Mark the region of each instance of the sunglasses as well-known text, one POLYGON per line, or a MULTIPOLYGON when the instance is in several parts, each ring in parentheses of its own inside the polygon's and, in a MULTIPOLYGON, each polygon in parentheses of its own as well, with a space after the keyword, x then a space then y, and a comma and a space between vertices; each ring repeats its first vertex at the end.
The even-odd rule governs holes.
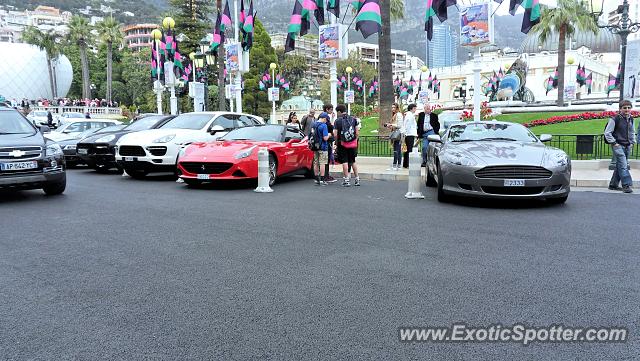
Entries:
POLYGON ((624 110, 628 110, 632 108, 630 106, 626 106, 621 108, 624 110))

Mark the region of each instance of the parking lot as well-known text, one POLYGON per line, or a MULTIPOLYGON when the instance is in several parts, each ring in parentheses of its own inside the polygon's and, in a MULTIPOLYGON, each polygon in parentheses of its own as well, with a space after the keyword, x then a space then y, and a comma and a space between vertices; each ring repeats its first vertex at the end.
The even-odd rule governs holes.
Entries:
POLYGON ((638 295, 640 291, 639 197, 619 194, 574 191, 564 206, 549 206, 544 203, 483 202, 438 204, 433 190, 423 188, 426 200, 405 200, 405 182, 367 181, 360 187, 316 187, 302 177, 275 184, 273 194, 255 194, 250 186, 220 186, 191 189, 164 176, 140 181, 114 174, 101 175, 83 168, 68 171, 68 187, 63 196, 45 197, 40 190, 0 194, 0 359, 58 360, 63 359, 273 359, 319 359, 548 360, 555 359, 630 360, 640 358, 638 295), (551 343, 524 346, 513 343, 401 343, 398 339, 398 327, 447 326, 457 322, 478 325, 526 323, 530 325, 617 326, 629 328, 630 341, 615 344, 551 343))

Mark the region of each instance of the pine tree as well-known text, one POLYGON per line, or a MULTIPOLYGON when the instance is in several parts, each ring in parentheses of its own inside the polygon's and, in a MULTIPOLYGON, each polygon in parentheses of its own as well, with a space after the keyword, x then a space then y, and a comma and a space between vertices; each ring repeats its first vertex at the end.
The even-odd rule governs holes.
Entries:
POLYGON ((196 52, 199 48, 199 42, 211 29, 213 25, 211 19, 213 12, 212 2, 207 0, 169 0, 173 11, 173 17, 176 23, 175 30, 175 34, 183 34, 186 36, 180 42, 179 46, 181 54, 188 54, 192 52, 196 52))
POLYGON ((271 45, 271 40, 265 29, 260 21, 256 20, 254 26, 254 31, 253 46, 250 52, 250 68, 249 72, 244 74, 243 111, 268 118, 271 111, 271 104, 268 100, 267 92, 263 91, 259 91, 259 80, 262 75, 269 67, 270 63, 278 61, 275 50, 271 45))

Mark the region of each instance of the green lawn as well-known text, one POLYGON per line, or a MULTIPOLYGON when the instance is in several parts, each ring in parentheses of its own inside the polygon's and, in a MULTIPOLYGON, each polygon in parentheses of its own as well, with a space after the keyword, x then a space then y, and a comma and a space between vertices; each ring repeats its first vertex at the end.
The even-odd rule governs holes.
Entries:
POLYGON ((533 127, 529 129, 536 135, 545 134, 559 135, 564 134, 574 134, 578 135, 587 134, 603 134, 604 128, 608 120, 606 119, 600 119, 596 120, 588 120, 556 124, 533 127))
POLYGON ((491 118, 501 121, 505 121, 517 123, 521 124, 527 122, 540 119, 546 119, 557 116, 576 114, 580 114, 582 112, 537 112, 535 113, 522 113, 506 114, 498 115, 491 118))

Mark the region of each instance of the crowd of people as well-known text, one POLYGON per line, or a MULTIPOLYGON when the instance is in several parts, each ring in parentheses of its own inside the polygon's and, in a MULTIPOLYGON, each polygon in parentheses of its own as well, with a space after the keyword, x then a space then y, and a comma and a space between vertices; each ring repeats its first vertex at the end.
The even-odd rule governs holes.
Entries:
POLYGON ((20 100, 14 98, 7 101, 11 107, 17 108, 28 109, 35 106, 43 107, 56 106, 71 106, 86 107, 84 106, 93 107, 117 107, 120 105, 115 101, 108 101, 105 99, 74 99, 66 98, 48 99, 44 98, 34 99, 28 99, 24 98, 20 100))

